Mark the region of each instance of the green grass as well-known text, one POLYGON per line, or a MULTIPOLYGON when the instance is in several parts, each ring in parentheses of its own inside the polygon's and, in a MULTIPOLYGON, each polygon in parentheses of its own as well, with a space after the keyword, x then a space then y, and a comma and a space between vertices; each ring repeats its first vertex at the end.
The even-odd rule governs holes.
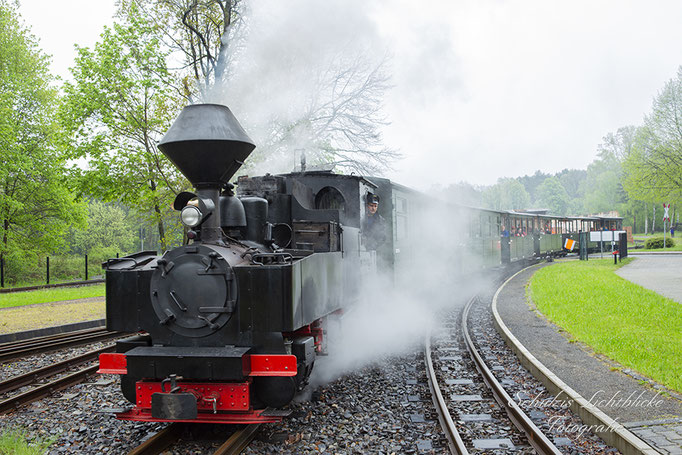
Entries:
POLYGON ((630 259, 626 259, 621 265, 614 265, 610 259, 565 262, 541 269, 532 277, 529 293, 536 306, 548 319, 562 328, 574 338, 627 367, 633 369, 678 392, 682 391, 682 305, 619 277, 613 272, 630 259))
POLYGON ((674 251, 682 251, 682 241, 678 240, 677 236, 676 238, 675 236, 676 244, 672 247, 666 247, 665 249, 661 248, 653 249, 648 249, 644 248, 640 249, 634 249, 631 251, 638 252, 653 252, 674 251))
POLYGON ((94 297, 103 297, 105 294, 105 284, 94 285, 65 288, 53 288, 4 294, 0 294, 0 308, 6 308, 34 304, 94 297))
POLYGON ((46 449, 52 444, 53 440, 38 438, 32 439, 27 436, 26 432, 21 430, 13 429, 11 430, 4 430, 0 435, 0 454, 5 455, 40 455, 46 452, 46 449))

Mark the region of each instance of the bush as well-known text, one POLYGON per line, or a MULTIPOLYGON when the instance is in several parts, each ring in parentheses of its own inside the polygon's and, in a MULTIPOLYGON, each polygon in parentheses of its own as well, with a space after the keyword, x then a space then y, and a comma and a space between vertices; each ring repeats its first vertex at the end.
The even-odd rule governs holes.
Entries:
MULTIPOLYGON (((18 251, 8 254, 5 258, 5 268, 4 273, 5 285, 10 287, 21 286, 41 285, 46 283, 46 256, 18 251)), ((50 283, 85 280, 85 259, 83 255, 72 254, 70 255, 49 255, 50 261, 50 283)), ((88 256, 88 279, 102 278, 104 274, 101 265, 107 259, 116 257, 116 248, 95 248, 88 256)), ((122 251, 120 255, 126 255, 122 251)))
MULTIPOLYGON (((645 249, 658 249, 663 248, 663 244, 664 240, 663 237, 654 237, 646 240, 645 249)), ((669 237, 665 239, 665 248, 672 247, 676 244, 673 239, 669 237)))

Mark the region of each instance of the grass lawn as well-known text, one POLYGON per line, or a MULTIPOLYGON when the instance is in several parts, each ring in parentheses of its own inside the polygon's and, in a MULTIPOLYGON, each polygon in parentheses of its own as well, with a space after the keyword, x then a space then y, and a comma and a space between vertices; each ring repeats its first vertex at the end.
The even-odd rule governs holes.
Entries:
POLYGON ((614 265, 611 259, 599 260, 562 262, 539 270, 532 278, 528 292, 536 306, 548 319, 568 332, 572 337, 625 366, 682 393, 682 305, 615 275, 615 270, 633 259, 625 259, 622 264, 614 265))
POLYGON ((4 430, 0 435, 0 454, 27 455, 39 455, 43 454, 53 441, 50 439, 37 438, 33 439, 28 436, 27 433, 22 430, 13 429, 11 430, 4 430))
POLYGON ((0 308, 5 308, 40 303, 54 302, 68 300, 95 297, 103 297, 105 294, 105 284, 93 285, 63 288, 52 288, 21 292, 0 294, 0 308))
MULTIPOLYGON (((633 252, 653 252, 676 251, 682 251, 682 239, 674 238, 675 240, 675 245, 672 247, 652 249, 644 249, 646 248, 638 249, 632 249, 633 252)), ((628 248, 632 248, 630 245, 628 248)))

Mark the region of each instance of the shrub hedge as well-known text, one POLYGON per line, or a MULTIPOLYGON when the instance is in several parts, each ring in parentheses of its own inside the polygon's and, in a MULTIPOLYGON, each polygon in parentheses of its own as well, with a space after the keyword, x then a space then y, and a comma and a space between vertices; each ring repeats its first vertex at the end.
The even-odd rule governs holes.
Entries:
MULTIPOLYGON (((645 247, 647 249, 658 249, 663 248, 664 237, 653 237, 646 240, 645 247)), ((666 248, 675 246, 675 243, 673 239, 669 237, 665 239, 665 244, 666 248)))

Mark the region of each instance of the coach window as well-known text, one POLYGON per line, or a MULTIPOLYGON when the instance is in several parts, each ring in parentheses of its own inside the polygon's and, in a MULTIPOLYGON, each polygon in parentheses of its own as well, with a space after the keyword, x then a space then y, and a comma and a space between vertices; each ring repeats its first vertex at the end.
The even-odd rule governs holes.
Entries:
POLYGON ((331 209, 343 211, 345 208, 345 199, 339 190, 333 187, 323 187, 317 194, 315 198, 315 203, 316 209, 331 209))

